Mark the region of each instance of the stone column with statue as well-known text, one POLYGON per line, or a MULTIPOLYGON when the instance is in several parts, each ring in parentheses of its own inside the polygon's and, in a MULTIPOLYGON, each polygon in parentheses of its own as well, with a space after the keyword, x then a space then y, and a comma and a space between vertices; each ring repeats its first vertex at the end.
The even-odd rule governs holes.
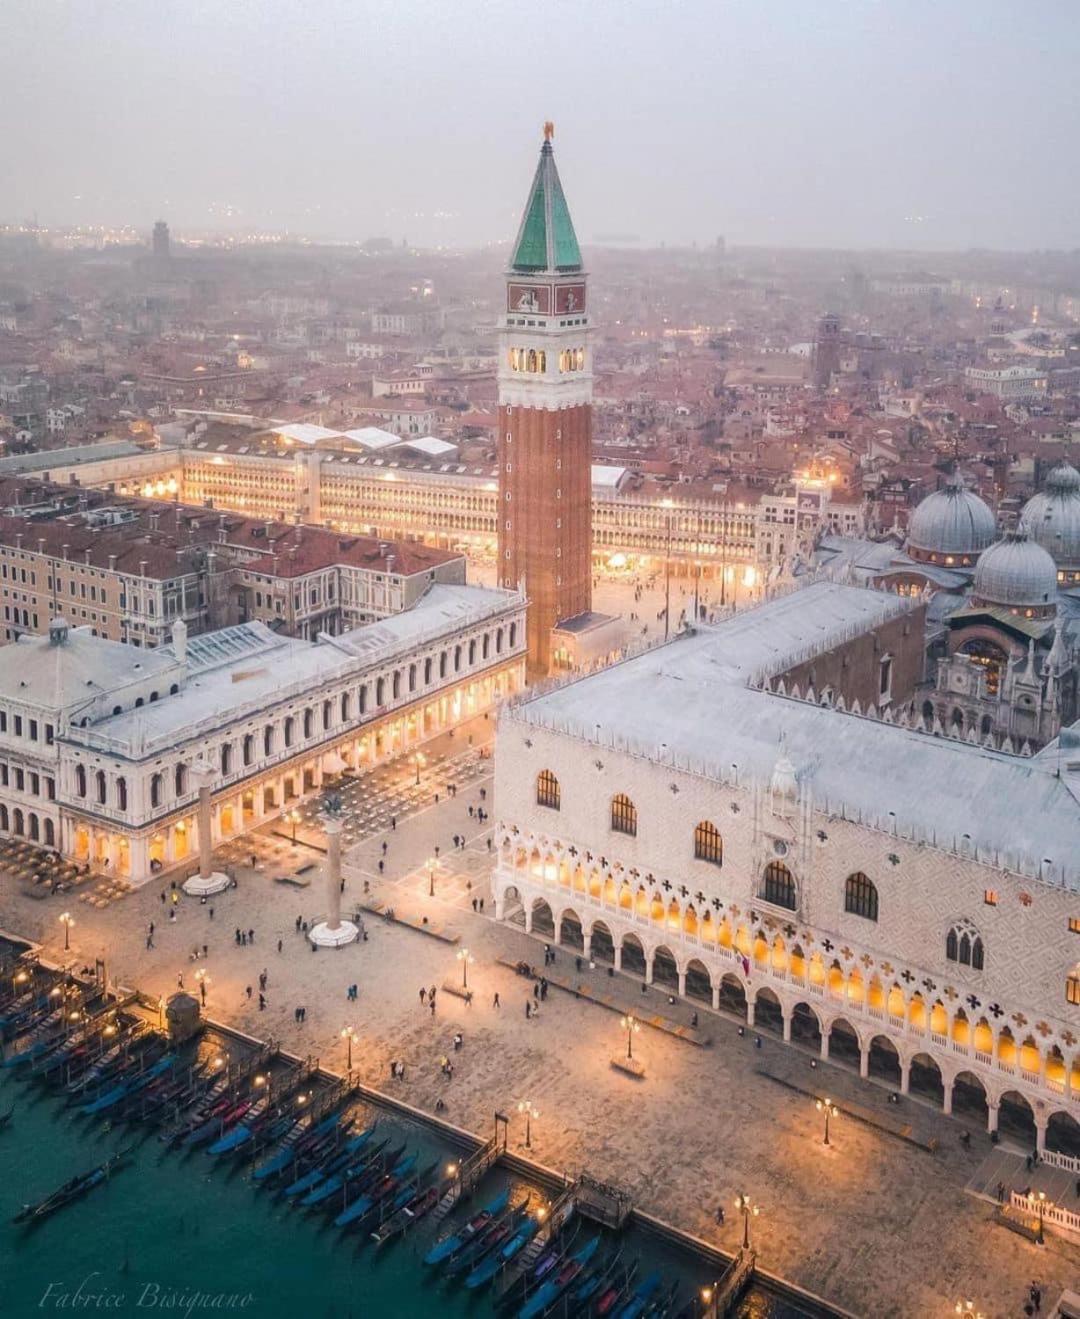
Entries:
POLYGON ((327 918, 312 927, 308 936, 314 944, 324 947, 342 946, 355 941, 359 935, 357 924, 341 918, 341 838, 343 827, 341 816, 341 799, 336 793, 326 799, 323 822, 327 843, 327 918))

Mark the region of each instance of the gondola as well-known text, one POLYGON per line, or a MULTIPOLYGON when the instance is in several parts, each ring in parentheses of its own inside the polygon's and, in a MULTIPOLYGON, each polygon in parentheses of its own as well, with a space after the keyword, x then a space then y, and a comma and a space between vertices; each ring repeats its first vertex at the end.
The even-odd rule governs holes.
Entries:
POLYGON ((518 1319, 535 1319, 544 1314, 557 1303, 564 1293, 581 1274, 599 1246, 600 1236, 594 1236, 564 1262, 557 1272, 540 1286, 530 1299, 525 1302, 518 1314, 518 1319))
POLYGON ((295 1140, 286 1144, 274 1154, 256 1167, 252 1175, 253 1180, 259 1182, 274 1178, 322 1140, 331 1140, 341 1121, 340 1115, 333 1114, 305 1130, 301 1130, 295 1140))
POLYGON ((524 1200, 506 1211, 472 1241, 453 1254, 443 1267, 444 1274, 449 1278, 469 1272, 491 1252, 502 1247, 511 1238, 527 1212, 528 1195, 524 1200))
POLYGON ((10 1124, 14 1115, 16 1106, 14 1101, 10 1108, 4 1113, 0 1114, 0 1130, 2 1130, 10 1124))
POLYGON ((435 1265, 450 1257, 467 1242, 484 1229, 500 1214, 505 1210, 509 1202, 510 1190, 507 1188, 482 1209, 461 1228, 444 1236, 432 1246, 422 1259, 426 1265, 435 1265))
POLYGON ((661 1285, 662 1279, 660 1272, 654 1270, 647 1275, 637 1287, 635 1287, 629 1298, 614 1310, 614 1319, 637 1319, 643 1312, 661 1285))
POLYGON ((34 1205, 24 1205, 22 1210, 12 1220, 17 1223, 39 1222, 107 1180, 111 1173, 130 1157, 134 1147, 129 1147, 115 1153, 102 1164, 88 1172, 75 1177, 34 1205))
POLYGON ((419 1175, 416 1186, 412 1187, 410 1198, 395 1207, 391 1215, 370 1235, 378 1247, 406 1231, 433 1209, 450 1185, 447 1180, 424 1185, 427 1180, 437 1169, 439 1161, 437 1160, 419 1175))
POLYGON ((536 1216, 528 1215, 508 1241, 473 1268, 465 1280, 465 1287, 470 1290, 475 1290, 487 1284, 496 1274, 502 1268, 519 1253, 539 1230, 540 1222, 536 1216))

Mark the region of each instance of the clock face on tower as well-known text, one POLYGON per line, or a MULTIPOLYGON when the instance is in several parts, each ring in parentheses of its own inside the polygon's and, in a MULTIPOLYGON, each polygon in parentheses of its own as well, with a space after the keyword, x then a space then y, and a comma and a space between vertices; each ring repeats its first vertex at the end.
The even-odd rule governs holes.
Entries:
POLYGON ((507 311, 520 313, 546 316, 551 314, 551 285, 543 285, 510 283, 507 287, 507 311))

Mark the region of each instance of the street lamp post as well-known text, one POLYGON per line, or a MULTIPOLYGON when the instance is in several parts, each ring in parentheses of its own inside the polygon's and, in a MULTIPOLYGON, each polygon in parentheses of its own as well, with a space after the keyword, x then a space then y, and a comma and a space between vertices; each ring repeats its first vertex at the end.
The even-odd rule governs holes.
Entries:
POLYGON ((266 1086, 268 1106, 272 1101, 272 1077, 269 1072, 264 1075, 257 1075, 254 1079, 256 1087, 266 1086))
POLYGON ((348 1025, 341 1030, 341 1038, 345 1039, 347 1043, 347 1070, 351 1072, 352 1066, 352 1047, 356 1032, 354 1026, 348 1025))
POLYGON ((299 811, 294 808, 289 812, 288 818, 291 824, 291 842, 294 847, 296 843, 296 834, 297 826, 301 818, 299 811))
POLYGON ((1038 1224, 1037 1243, 1041 1245, 1045 1245, 1044 1225, 1044 1215, 1046 1196, 1045 1191, 1039 1190, 1036 1195, 1038 1218, 1038 1224))
POLYGON ((823 1145, 830 1145, 830 1119, 837 1116, 839 1112, 838 1107, 828 1098, 816 1100, 816 1109, 824 1114, 824 1136, 823 1145))
POLYGON ((463 990, 468 990, 467 973, 468 965, 476 960, 472 956, 467 948, 463 948, 457 952, 456 957, 462 963, 463 975, 463 990))
POLYGON ((427 863, 429 874, 429 897, 435 897, 435 882, 434 878, 435 866, 435 862, 434 858, 429 858, 427 863))
POLYGON ((971 1300, 963 1300, 957 1301, 954 1308, 956 1314, 960 1316, 964 1316, 968 1319, 986 1319, 986 1316, 980 1311, 976 1309, 975 1302, 971 1300))
POLYGON ((420 785, 420 772, 422 767, 425 762, 425 758, 422 753, 416 752, 412 758, 415 769, 415 785, 420 785))
POLYGON ((70 947, 70 929, 75 925, 75 918, 68 912, 64 912, 58 918, 65 928, 65 939, 64 946, 66 952, 70 947))
POLYGON ((627 1060, 633 1059, 632 1048, 632 1040, 635 1033, 640 1033, 640 1026, 636 1019, 633 1015, 626 1015, 621 1020, 621 1027, 627 1031, 627 1060))
POLYGON ((524 1114, 526 1121, 526 1129, 525 1148, 531 1149, 531 1121, 539 1118, 539 1113, 535 1106, 529 1101, 520 1101, 517 1106, 518 1112, 524 1114))
POLYGON ((736 1197, 735 1206, 743 1215, 744 1226, 743 1243, 743 1249, 747 1251, 750 1247, 750 1223, 751 1217, 757 1217, 760 1211, 758 1206, 753 1204, 748 1196, 744 1193, 736 1197))

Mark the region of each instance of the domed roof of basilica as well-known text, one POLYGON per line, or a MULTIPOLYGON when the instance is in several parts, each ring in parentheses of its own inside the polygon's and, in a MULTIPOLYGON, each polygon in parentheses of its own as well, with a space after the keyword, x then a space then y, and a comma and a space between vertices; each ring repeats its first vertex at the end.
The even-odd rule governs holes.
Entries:
POLYGON ((959 473, 954 473, 940 490, 933 492, 922 500, 912 514, 908 529, 907 546, 926 552, 948 554, 972 554, 980 552, 992 544, 996 535, 996 523, 992 511, 980 497, 965 486, 959 473))
POLYGON ((1051 554, 1058 565, 1080 566, 1080 472, 1064 460, 1048 472, 1043 490, 1033 496, 1025 505, 1020 518, 1020 525, 1031 538, 1051 554))
POLYGON ((976 567, 972 587, 973 595, 986 602, 1007 606, 1036 607, 1054 604, 1057 592, 1057 571, 1055 563, 1047 551, 1030 539, 1022 529, 1008 534, 981 554, 976 567))

